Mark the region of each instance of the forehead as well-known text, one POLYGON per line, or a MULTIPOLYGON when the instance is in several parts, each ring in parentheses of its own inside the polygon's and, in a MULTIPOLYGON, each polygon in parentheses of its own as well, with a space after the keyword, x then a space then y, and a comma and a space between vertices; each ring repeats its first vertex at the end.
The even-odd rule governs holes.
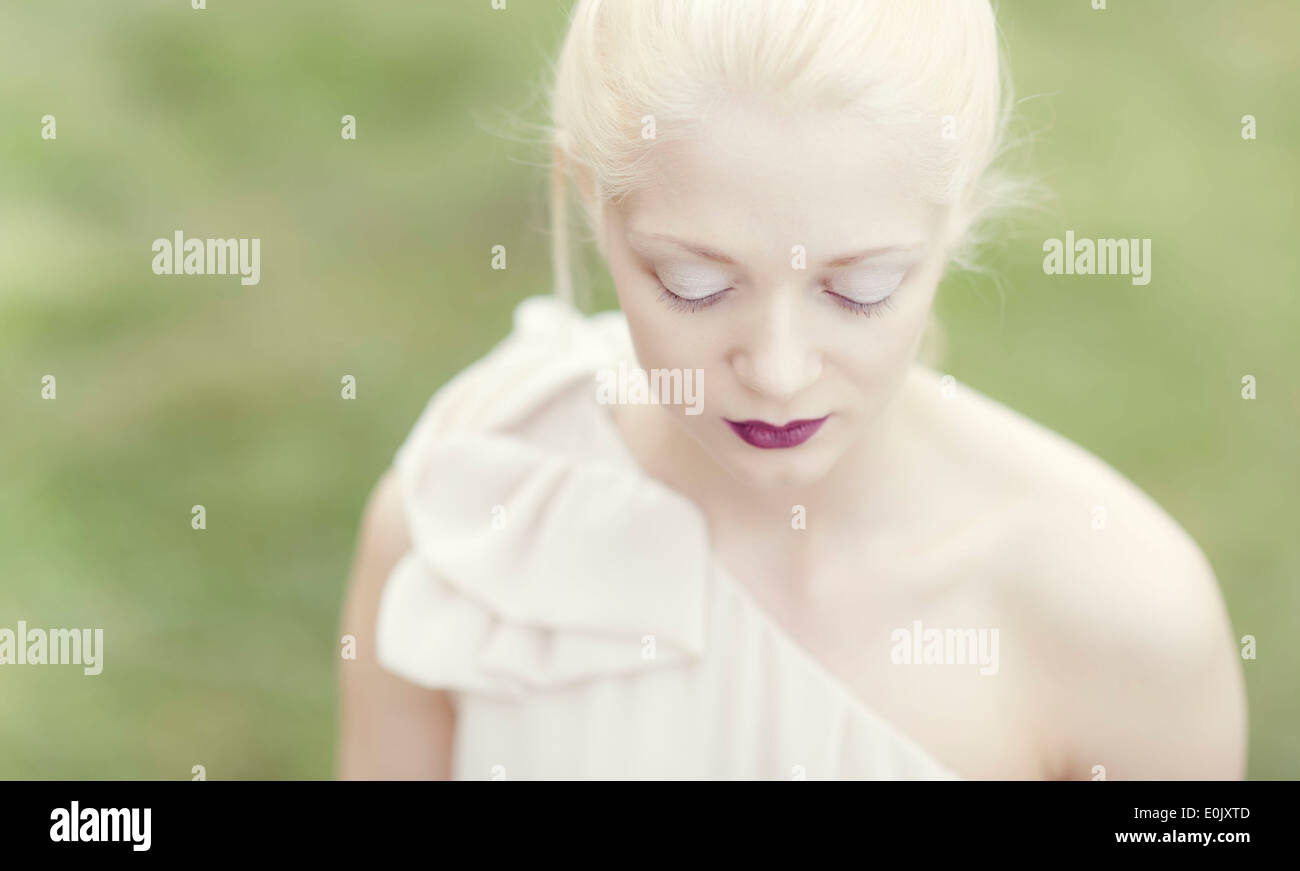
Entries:
POLYGON ((903 143, 890 138, 864 120, 846 112, 785 114, 758 104, 734 102, 720 107, 684 137, 651 147, 649 183, 629 198, 625 208, 629 226, 636 230, 689 236, 699 242, 742 252, 770 247, 787 252, 796 243, 825 251, 929 241, 941 209, 923 198, 924 180, 919 166, 903 143))

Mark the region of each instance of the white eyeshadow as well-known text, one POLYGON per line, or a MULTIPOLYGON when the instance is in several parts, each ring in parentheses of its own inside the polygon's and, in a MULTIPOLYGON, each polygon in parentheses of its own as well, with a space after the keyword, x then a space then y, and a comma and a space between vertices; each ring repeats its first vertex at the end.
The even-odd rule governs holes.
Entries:
POLYGON ((831 281, 831 290, 857 302, 868 303, 879 301, 892 294, 904 277, 904 273, 891 273, 887 274, 872 273, 853 279, 839 279, 831 281))
POLYGON ((660 278, 670 289, 675 291, 679 289, 705 296, 721 291, 730 285, 726 274, 718 270, 696 269, 675 265, 660 266, 655 269, 660 278))

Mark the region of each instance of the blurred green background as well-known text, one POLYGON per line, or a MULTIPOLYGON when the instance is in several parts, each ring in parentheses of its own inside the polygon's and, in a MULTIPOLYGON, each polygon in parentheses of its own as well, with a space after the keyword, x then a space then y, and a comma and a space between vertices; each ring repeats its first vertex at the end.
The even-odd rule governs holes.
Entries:
MULTIPOLYGON (((89 679, 76 667, 0 668, 0 778, 188 778, 199 763, 212 779, 332 777, 339 611, 362 503, 434 389, 506 334, 515 302, 550 289, 543 149, 528 141, 544 121, 547 66, 562 36, 567 2, 512 0, 499 12, 486 0, 309 2, 212 0, 199 12, 186 0, 4 3, 0 26, 0 626, 105 627, 105 672, 89 679), (154 277, 150 242, 179 228, 188 235, 262 238, 262 284, 246 288, 234 277, 154 277), (491 245, 508 246, 509 270, 489 269, 491 245), (342 115, 357 116, 357 141, 339 138, 342 115), (57 376, 57 401, 40 399, 42 375, 57 376), (42 115, 56 115, 58 140, 40 139, 42 115), (207 506, 207 530, 191 530, 191 505, 207 506), (340 399, 342 375, 356 376, 358 399, 340 399)), ((1221 577, 1236 633, 1257 636, 1259 660, 1245 663, 1251 710, 1251 778, 1299 778, 1300 466, 1300 406, 1296 248, 1300 4, 1286 0, 1116 2, 1096 13, 1086 0, 1002 0, 1000 11, 1033 169, 1056 198, 992 254, 992 277, 950 276, 939 297, 950 350, 943 369, 1093 450, 1158 500, 1201 544, 1221 577), (1040 244, 1069 228, 1081 235, 1153 238, 1152 284, 1135 288, 1126 277, 1044 277, 1040 244), (1242 141, 1242 115, 1258 118, 1258 140, 1242 141), (1244 374, 1257 377, 1258 399, 1240 398, 1244 374)), ((607 278, 591 260, 595 307, 614 306, 607 278)))

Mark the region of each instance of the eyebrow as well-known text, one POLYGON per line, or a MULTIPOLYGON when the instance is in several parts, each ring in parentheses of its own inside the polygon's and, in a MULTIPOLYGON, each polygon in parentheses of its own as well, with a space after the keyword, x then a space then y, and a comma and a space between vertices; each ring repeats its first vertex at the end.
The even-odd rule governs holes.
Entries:
MULTIPOLYGON (((855 264, 867 259, 889 254, 915 253, 923 247, 919 244, 885 246, 853 252, 832 258, 824 263, 824 268, 838 268, 855 264)), ((669 243, 706 259, 729 265, 736 265, 736 261, 724 253, 664 234, 634 232, 629 235, 659 240, 669 243)))

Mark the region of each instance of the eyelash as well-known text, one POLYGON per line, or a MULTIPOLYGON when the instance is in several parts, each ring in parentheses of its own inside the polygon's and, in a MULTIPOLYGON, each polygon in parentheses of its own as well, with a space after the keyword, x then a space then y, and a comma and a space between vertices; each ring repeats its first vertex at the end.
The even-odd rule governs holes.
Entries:
POLYGON ((888 296, 876 301, 864 303, 852 300, 826 288, 824 292, 834 298, 837 304, 853 313, 870 317, 888 310, 893 310, 893 290, 888 296))
MULTIPOLYGON (((734 288, 727 288, 704 297, 696 299, 686 298, 672 292, 660 282, 661 291, 660 300, 676 311, 697 312, 714 305, 734 288)), ((824 287, 824 292, 834 299, 836 304, 852 313, 870 317, 894 308, 892 300, 894 293, 879 300, 865 303, 852 300, 824 287)))
POLYGON ((660 300, 664 302, 671 308, 678 311, 686 311, 695 312, 709 307, 720 301, 733 288, 727 288, 704 297, 696 299, 686 298, 672 292, 660 282, 661 292, 660 300))

